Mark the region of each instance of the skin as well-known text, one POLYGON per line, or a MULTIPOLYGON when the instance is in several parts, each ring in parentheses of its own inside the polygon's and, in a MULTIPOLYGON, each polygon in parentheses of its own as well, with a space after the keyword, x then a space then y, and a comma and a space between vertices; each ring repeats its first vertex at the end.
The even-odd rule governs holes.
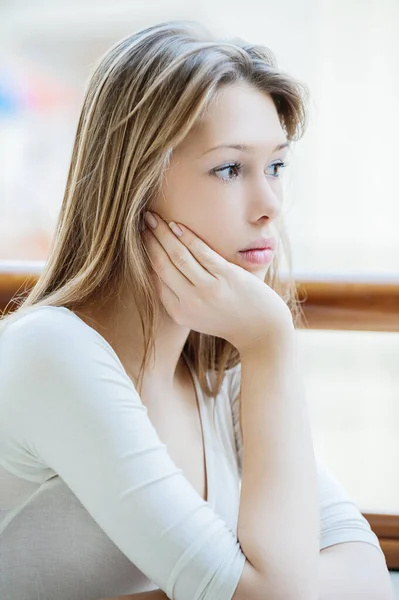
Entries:
MULTIPOLYGON (((227 260, 249 270, 263 281, 270 264, 256 266, 243 263, 238 251, 259 236, 278 238, 278 219, 281 213, 282 197, 281 181, 271 175, 279 171, 269 166, 278 160, 284 161, 287 149, 272 152, 276 145, 286 141, 272 99, 247 85, 240 83, 225 89, 217 102, 210 109, 204 122, 192 132, 174 153, 162 193, 152 208, 161 222, 154 234, 159 242, 161 227, 164 234, 168 229, 165 224, 172 220, 180 222, 227 260), (247 144, 256 147, 251 154, 235 149, 222 149, 203 155, 204 151, 222 142, 247 144), (236 161, 243 163, 245 169, 237 175, 234 169, 228 169, 218 175, 210 174, 213 169, 236 161), (223 182, 223 178, 232 180, 231 185, 223 182)), ((355 542, 338 544, 320 551, 320 600, 336 600, 343 597, 393 600, 393 593, 385 563, 374 547, 366 543, 355 542)), ((147 383, 161 386, 164 399, 166 388, 173 393, 183 373, 180 356, 190 330, 177 325, 165 310, 156 341, 156 358, 153 369, 147 376, 147 383)), ((108 327, 113 344, 125 367, 142 358, 142 348, 136 307, 130 293, 125 289, 122 307, 115 304, 110 307, 118 319, 112 321, 103 314, 100 323, 108 327), (134 336, 139 351, 134 357, 128 337, 134 336)), ((167 600, 166 594, 160 589, 150 592, 102 600, 167 600)), ((156 251, 156 245, 152 245, 152 257, 156 251)))
MULTIPOLYGON (((171 220, 183 224, 225 259, 250 271, 263 280, 271 264, 253 265, 243 260, 238 251, 261 236, 278 238, 278 219, 281 213, 282 201, 281 168, 274 165, 285 160, 288 148, 275 150, 276 146, 287 141, 271 97, 257 90, 244 81, 224 88, 207 112, 206 117, 174 151, 161 193, 152 206, 152 211, 168 224, 171 220), (229 148, 206 151, 222 143, 247 145, 253 147, 247 151, 229 148), (211 171, 239 161, 244 168, 230 167, 216 173, 211 171)), ((93 317, 101 324, 100 332, 114 348, 128 372, 137 375, 144 352, 140 323, 134 298, 129 290, 125 288, 120 295, 121 301, 84 311, 82 316, 93 317)), ((163 312, 161 323, 155 340, 155 360, 144 377, 143 389, 151 390, 161 389, 173 392, 179 388, 187 375, 181 354, 190 330, 175 323, 161 305, 163 312)))

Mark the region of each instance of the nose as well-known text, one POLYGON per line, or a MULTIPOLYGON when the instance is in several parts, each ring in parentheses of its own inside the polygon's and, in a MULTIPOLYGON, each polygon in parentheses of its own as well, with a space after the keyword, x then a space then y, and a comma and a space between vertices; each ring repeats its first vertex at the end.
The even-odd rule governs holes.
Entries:
POLYGON ((270 220, 275 220, 280 216, 282 209, 282 192, 280 184, 276 190, 265 177, 263 180, 258 182, 255 184, 251 194, 251 213, 254 220, 266 217, 270 220))

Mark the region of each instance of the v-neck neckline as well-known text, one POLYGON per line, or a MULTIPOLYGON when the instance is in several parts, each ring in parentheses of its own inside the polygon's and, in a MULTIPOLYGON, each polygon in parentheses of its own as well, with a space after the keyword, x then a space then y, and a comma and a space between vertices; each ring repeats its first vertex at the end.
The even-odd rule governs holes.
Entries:
POLYGON ((211 441, 209 437, 209 431, 206 410, 204 403, 203 392, 196 374, 192 365, 188 357, 187 357, 184 352, 182 354, 190 372, 192 378, 197 400, 201 425, 203 443, 205 466, 206 473, 205 474, 207 489, 207 497, 206 502, 214 509, 213 482, 212 459, 210 455, 211 441))

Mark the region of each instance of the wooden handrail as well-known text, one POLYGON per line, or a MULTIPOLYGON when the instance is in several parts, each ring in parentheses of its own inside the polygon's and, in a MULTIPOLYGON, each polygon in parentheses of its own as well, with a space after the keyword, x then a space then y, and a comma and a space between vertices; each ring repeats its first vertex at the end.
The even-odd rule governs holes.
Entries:
POLYGON ((380 544, 385 556, 388 568, 392 570, 399 570, 399 515, 386 514, 362 513, 369 523, 371 528, 379 539, 380 544))
POLYGON ((35 285, 42 269, 42 263, 34 262, 0 261, 0 311, 2 312, 7 309, 7 313, 15 307, 12 298, 17 294, 19 295, 24 292, 28 292, 29 289, 35 285))
POLYGON ((380 331, 393 332, 399 331, 399 276, 373 276, 328 276, 308 275, 300 276, 296 275, 297 288, 306 320, 306 327, 311 329, 338 330, 380 331))
MULTIPOLYGON (((304 327, 311 329, 336 330, 399 331, 399 277, 378 277, 331 275, 302 275, 296 274, 295 278, 299 297, 303 309, 305 320, 304 327)), ((0 311, 11 310, 15 307, 11 300, 17 294, 25 293, 35 284, 44 264, 39 262, 0 262, 0 311)), ((363 513, 378 537, 390 569, 399 569, 399 515, 363 513)))
MULTIPOLYGON (((334 276, 304 275, 296 274, 296 282, 298 293, 305 318, 304 327, 311 329, 334 330, 399 331, 399 277, 384 277, 334 276)), ((34 285, 41 271, 43 263, 0 262, 0 310, 4 311, 13 296, 17 293, 21 293, 34 285)), ((8 310, 12 310, 13 304, 9 304, 8 310)))

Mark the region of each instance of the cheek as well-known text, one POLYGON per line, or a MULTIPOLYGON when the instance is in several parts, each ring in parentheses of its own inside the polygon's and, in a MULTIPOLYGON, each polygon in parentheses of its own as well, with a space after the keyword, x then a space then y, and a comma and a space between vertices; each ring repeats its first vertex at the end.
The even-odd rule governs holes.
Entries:
POLYGON ((205 186, 201 186, 197 182, 187 185, 181 178, 178 186, 174 180, 170 180, 164 191, 152 204, 152 209, 157 213, 167 222, 173 220, 187 226, 191 230, 215 251, 228 261, 233 262, 238 261, 237 253, 240 241, 240 227, 235 224, 231 208, 231 198, 230 203, 205 186))
POLYGON ((213 250, 219 254, 226 260, 239 265, 238 245, 239 235, 234 235, 234 230, 227 220, 221 221, 212 220, 212 222, 208 222, 200 231, 198 227, 195 228, 196 232, 213 250))

